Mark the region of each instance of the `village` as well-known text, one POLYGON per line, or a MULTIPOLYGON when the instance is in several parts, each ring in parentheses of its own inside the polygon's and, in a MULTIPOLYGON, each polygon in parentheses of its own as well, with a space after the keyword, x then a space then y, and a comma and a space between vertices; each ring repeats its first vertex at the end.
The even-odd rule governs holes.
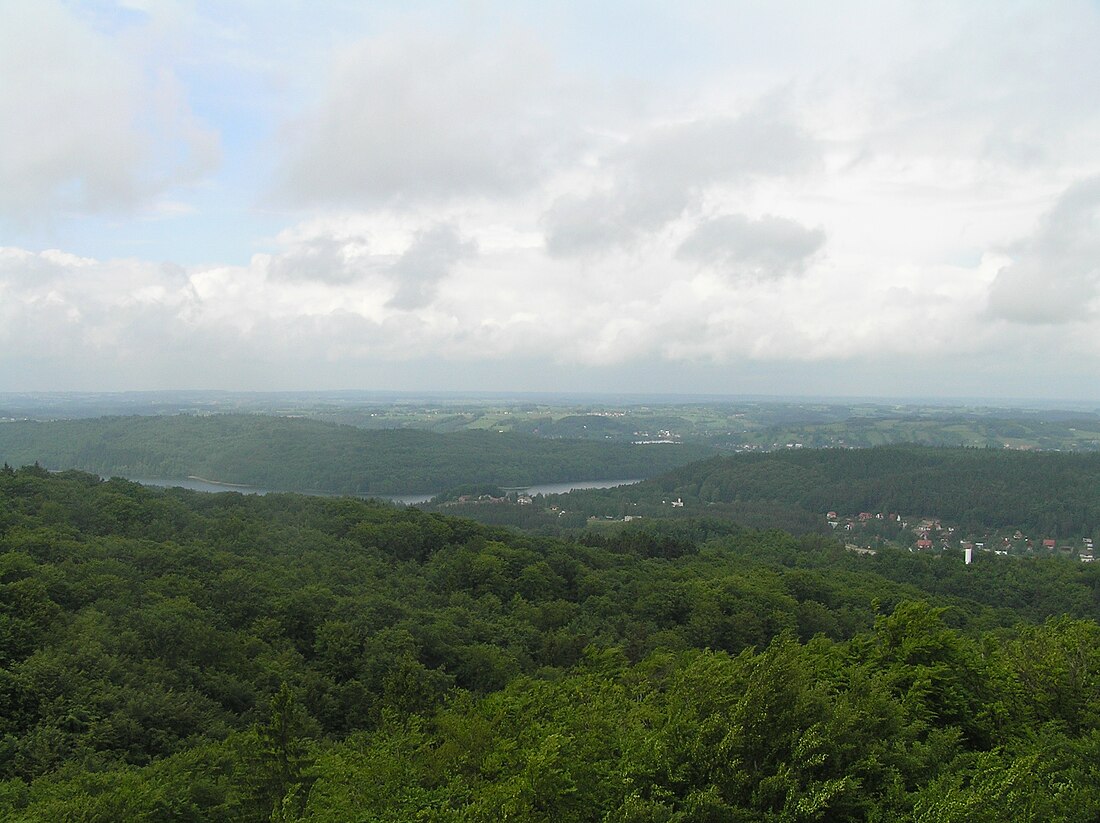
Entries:
MULTIPOLYGON (((831 510, 824 515, 825 523, 850 551, 869 556, 886 547, 906 549, 911 552, 961 552, 964 562, 971 563, 974 556, 982 554, 999 557, 1020 556, 1058 556, 1075 558, 1084 563, 1094 563, 1094 535, 1060 539, 1047 535, 1029 535, 1016 528, 973 531, 951 524, 936 516, 907 516, 890 512, 861 512, 847 515, 831 510)), ((552 517, 563 518, 568 513, 558 505, 547 505, 550 501, 540 494, 533 495, 524 490, 509 489, 463 495, 438 503, 446 508, 461 505, 534 508, 552 517)), ((582 519, 590 526, 618 522, 629 522, 641 519, 641 514, 589 514, 582 519)), ((686 501, 679 497, 660 500, 661 507, 684 510, 686 501)))
POLYGON ((969 563, 974 552, 983 552, 997 556, 1058 555, 1074 557, 1085 563, 1094 562, 1094 542, 1092 536, 1061 540, 1048 536, 1037 537, 1026 535, 1019 529, 993 530, 979 534, 963 533, 955 526, 944 524, 940 518, 931 516, 908 518, 896 513, 866 512, 845 516, 829 510, 825 516, 827 525, 845 539, 847 548, 860 553, 873 553, 876 549, 887 545, 905 547, 912 551, 962 550, 969 563))

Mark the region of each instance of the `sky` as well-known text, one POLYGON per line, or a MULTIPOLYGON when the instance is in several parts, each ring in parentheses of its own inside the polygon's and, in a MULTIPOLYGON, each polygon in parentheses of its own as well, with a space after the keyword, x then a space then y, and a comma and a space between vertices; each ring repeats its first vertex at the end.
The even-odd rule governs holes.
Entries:
POLYGON ((0 0, 0 391, 201 389, 612 392, 1100 400, 1100 2, 1093 0, 923 2, 746 0, 655 2, 233 2, 0 0))

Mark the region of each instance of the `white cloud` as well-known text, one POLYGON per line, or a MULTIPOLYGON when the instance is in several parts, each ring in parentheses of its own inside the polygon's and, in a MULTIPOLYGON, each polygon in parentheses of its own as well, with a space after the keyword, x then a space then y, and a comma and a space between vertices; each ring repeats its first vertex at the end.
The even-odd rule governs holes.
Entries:
MULTIPOLYGON (((1000 263, 991 256, 976 270, 948 266, 871 272, 834 259, 809 263, 813 276, 735 279, 675 258, 640 258, 624 252, 603 256, 594 274, 576 262, 552 259, 540 247, 482 248, 473 259, 463 227, 429 224, 405 238, 404 254, 363 255, 365 276, 346 277, 340 230, 329 232, 335 275, 288 276, 280 267, 313 259, 321 236, 316 224, 276 255, 257 255, 246 265, 183 268, 134 260, 101 261, 53 252, 0 251, 0 375, 61 379, 78 386, 183 385, 263 387, 291 382, 306 387, 364 385, 353 375, 386 374, 393 385, 453 385, 456 377, 491 363, 503 381, 530 381, 534 363, 582 382, 613 369, 620 388, 656 389, 645 375, 656 369, 712 377, 752 362, 819 368, 824 363, 975 357, 1015 343, 994 324, 981 322, 982 299, 1000 263), (399 260, 427 279, 398 280, 399 260), (415 290, 408 302, 397 298, 405 287, 415 290)), ((359 224, 346 240, 371 235, 371 226, 359 224)))
POLYGON ((371 207, 484 195, 497 196, 523 190, 541 180, 564 155, 571 155, 575 126, 570 117, 571 100, 540 44, 524 31, 500 32, 495 36, 419 31, 401 31, 363 40, 341 52, 321 100, 287 129, 292 148, 285 170, 281 195, 291 203, 371 207))
POLYGON ((477 4, 428 15, 374 4, 284 10, 286 18, 249 6, 188 8, 135 4, 119 19, 116 5, 4 7, 0 43, 0 215, 75 213, 76 240, 9 237, 0 257, 0 381, 46 374, 140 386, 142 380, 257 387, 361 385, 366 376, 485 385, 495 372, 536 389, 539 374, 656 390, 664 386, 737 391, 722 375, 750 372, 760 391, 774 372, 792 392, 848 368, 903 386, 909 372, 958 387, 989 373, 1013 377, 1015 363, 1029 363, 1034 386, 1045 362, 1086 373, 1100 350, 1086 323, 1100 308, 1096 216, 1100 104, 1092 90, 1100 80, 1100 14, 1094 5, 1070 0, 1054 15, 1042 4, 847 2, 820 7, 782 0, 773 4, 682 3, 656 14, 636 9, 630 26, 598 3, 531 11, 477 4), (179 192, 179 181, 201 179, 215 162, 217 143, 190 109, 216 121, 231 160, 202 190, 179 192), (125 209, 141 202, 156 219, 82 221, 80 213, 125 209), (155 28, 172 49, 134 45, 155 28), (165 242, 180 226, 193 252, 165 242), (213 260, 211 265, 180 267, 161 259, 213 260), (81 253, 31 252, 47 244, 81 253))
POLYGON ((812 138, 800 128, 785 108, 770 97, 739 115, 720 114, 672 124, 660 124, 640 131, 604 157, 599 165, 602 179, 589 194, 561 196, 543 217, 547 248, 554 256, 569 256, 627 246, 679 217, 689 206, 698 205, 705 193, 719 187, 747 188, 760 179, 799 177, 818 163, 819 149, 812 138))
POLYGON ((178 80, 166 69, 154 70, 152 79, 146 76, 149 67, 129 55, 119 39, 103 35, 54 0, 31 3, 0 3, 0 215, 23 223, 48 219, 60 212, 99 212, 131 209, 178 183, 196 179, 214 168, 219 155, 217 136, 190 113, 178 80))

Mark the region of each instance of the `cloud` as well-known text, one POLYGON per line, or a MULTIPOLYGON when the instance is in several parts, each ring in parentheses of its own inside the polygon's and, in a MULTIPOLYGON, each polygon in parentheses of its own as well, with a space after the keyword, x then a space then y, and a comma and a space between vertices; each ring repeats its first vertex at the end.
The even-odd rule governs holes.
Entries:
POLYGON ((569 195, 559 198, 543 217, 547 248, 552 256, 565 257, 627 246, 679 217, 691 205, 698 204, 704 194, 720 187, 748 187, 761 179, 798 177, 813 168, 819 160, 819 149, 815 142, 773 98, 768 98, 738 116, 713 115, 680 123, 655 126, 641 131, 602 159, 601 166, 609 182, 584 196, 569 195))
POLYGON ((742 215, 724 215, 701 222, 681 244, 675 253, 678 258, 709 266, 734 276, 763 279, 774 278, 803 272, 811 258, 825 243, 825 232, 820 228, 810 229, 793 220, 767 215, 755 220, 742 215))
POLYGON ((471 241, 464 241, 454 227, 447 225, 438 225, 417 234, 408 248, 391 268, 389 273, 397 280, 397 291, 387 305, 399 309, 416 309, 427 305, 431 302, 440 281, 449 274, 457 263, 476 255, 477 245, 471 241))
MULTIPOLYGON (((462 386, 463 375, 479 374, 479 386, 539 386, 531 371, 555 375, 561 386, 653 388, 651 374, 692 373, 718 390, 737 391, 721 375, 752 363, 781 363, 793 375, 800 364, 952 358, 994 351, 1004 343, 995 324, 977 325, 976 311, 989 278, 958 267, 877 272, 841 265, 834 259, 810 260, 813 277, 731 277, 691 260, 613 252, 594 269, 550 257, 540 247, 476 247, 458 225, 433 223, 402 239, 388 236, 383 225, 334 223, 325 235, 318 223, 287 230, 282 254, 288 262, 315 259, 319 238, 328 236, 337 267, 344 266, 340 242, 368 236, 380 253, 364 257, 362 276, 286 276, 273 255, 257 254, 245 265, 183 267, 133 259, 99 260, 62 253, 0 248, 0 382, 15 388, 116 388, 185 385, 215 387, 462 386)), ((800 266, 795 251, 785 257, 761 239, 770 221, 738 218, 747 244, 772 266, 800 266)), ((778 218, 781 238, 803 236, 778 218)))
POLYGON ((761 176, 785 177, 805 173, 817 159, 818 148, 812 138, 798 126, 779 98, 766 98, 740 116, 718 116, 698 119, 685 123, 658 127, 628 147, 625 158, 634 175, 647 178, 654 189, 664 191, 690 190, 716 183, 744 183, 761 176))
POLYGON ((1094 45, 1100 34, 1100 18, 1095 3, 1073 1, 1065 4, 1059 15, 1050 15, 1042 3, 1018 3, 994 8, 986 4, 961 4, 936 10, 948 18, 940 23, 938 41, 898 66, 893 76, 897 103, 904 117, 893 120, 887 139, 897 148, 975 161, 978 172, 990 175, 1032 171, 1049 173, 1062 166, 1071 169, 1083 160, 1090 165, 1100 119, 1100 103, 1091 92, 1100 74, 1100 55, 1094 45), (950 128, 951 140, 943 141, 944 128, 950 128))
POLYGON ((41 367, 54 374, 63 373, 72 378, 84 370, 87 375, 98 375, 105 367, 114 369, 132 359, 160 357, 185 339, 186 318, 194 314, 195 295, 177 267, 132 260, 101 261, 55 251, 36 253, 5 247, 0 250, 0 343, 3 365, 24 371, 24 380, 41 367))
POLYGON ((66 263, 70 267, 76 268, 91 262, 72 255, 67 255, 54 250, 48 250, 38 254, 20 248, 8 247, 0 247, 0 285, 4 285, 13 290, 41 288, 58 280, 66 269, 66 263))
POLYGON ((347 283, 357 280, 377 268, 377 262, 371 259, 367 239, 361 236, 341 237, 330 235, 318 235, 303 239, 286 251, 272 257, 268 267, 269 275, 276 280, 308 280, 333 284, 347 283))
POLYGON ((53 219, 48 232, 16 226, 0 256, 0 381, 47 381, 52 387, 181 384, 268 387, 369 384, 368 376, 481 388, 518 381, 550 387, 578 380, 650 389, 690 373, 716 391, 739 391, 729 374, 753 372, 765 392, 771 368, 794 390, 872 361, 902 387, 910 373, 943 374, 944 385, 966 386, 955 365, 1030 362, 1087 373, 1100 348, 1085 319, 1100 315, 1095 217, 1100 98, 1089 94, 1100 62, 1096 5, 1072 0, 1057 16, 1028 1, 1003 14, 993 5, 845 4, 846 13, 771 5, 688 4, 634 15, 630 27, 600 3, 497 12, 495 0, 427 14, 377 3, 300 7, 272 16, 256 4, 221 6, 13 3, 0 2, 0 216, 53 219), (219 141, 193 113, 216 118, 232 160, 212 176, 219 141), (278 188, 280 210, 255 208, 266 184, 278 188), (1042 206, 1074 180, 1082 180, 1043 218, 1042 206))
POLYGON ((569 115, 571 104, 541 49, 523 32, 507 32, 492 40, 476 35, 401 32, 360 41, 342 53, 321 101, 287 129, 291 148, 283 173, 280 196, 294 204, 372 207, 445 200, 455 197, 508 194, 526 189, 542 178, 569 144, 574 128, 569 115))
POLYGON ((292 287, 325 287, 332 293, 364 287, 387 289, 392 293, 385 306, 402 310, 420 309, 430 304, 441 281, 450 275, 458 264, 476 256, 479 247, 475 240, 465 239, 454 225, 442 221, 409 230, 384 220, 354 219, 347 221, 337 219, 314 221, 279 235, 284 249, 276 254, 256 256, 252 268, 264 270, 269 288, 278 293, 282 284, 292 287), (379 237, 373 243, 368 234, 371 230, 379 237))
POLYGON ((153 69, 128 55, 120 40, 101 34, 56 2, 45 0, 38 3, 0 3, 0 216, 28 223, 64 212, 90 213, 131 209, 176 184, 200 178, 218 162, 218 137, 195 118, 184 100, 183 90, 170 71, 153 69))
POLYGON ((620 184, 615 191, 595 193, 585 196, 569 195, 558 198, 542 218, 546 233, 545 239, 546 249, 551 256, 561 258, 628 247, 645 231, 653 229, 675 216, 678 210, 673 202, 657 207, 657 214, 645 214, 649 209, 637 209, 623 190, 624 186, 620 184))
POLYGON ((1077 182, 1063 192, 1049 212, 1042 217, 1033 235, 1017 245, 1012 262, 1000 269, 990 288, 988 309, 992 317, 1027 324, 1062 324, 1096 316, 1100 296, 1100 175, 1077 182))

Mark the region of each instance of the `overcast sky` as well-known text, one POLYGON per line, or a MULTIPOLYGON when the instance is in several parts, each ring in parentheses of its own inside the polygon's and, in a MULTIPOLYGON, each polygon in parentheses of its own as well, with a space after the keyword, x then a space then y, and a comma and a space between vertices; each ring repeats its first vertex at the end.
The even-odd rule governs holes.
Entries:
POLYGON ((1100 400, 1100 4, 1094 0, 919 2, 406 2, 82 2, 0 0, 0 391, 189 388, 675 392, 1100 400))

